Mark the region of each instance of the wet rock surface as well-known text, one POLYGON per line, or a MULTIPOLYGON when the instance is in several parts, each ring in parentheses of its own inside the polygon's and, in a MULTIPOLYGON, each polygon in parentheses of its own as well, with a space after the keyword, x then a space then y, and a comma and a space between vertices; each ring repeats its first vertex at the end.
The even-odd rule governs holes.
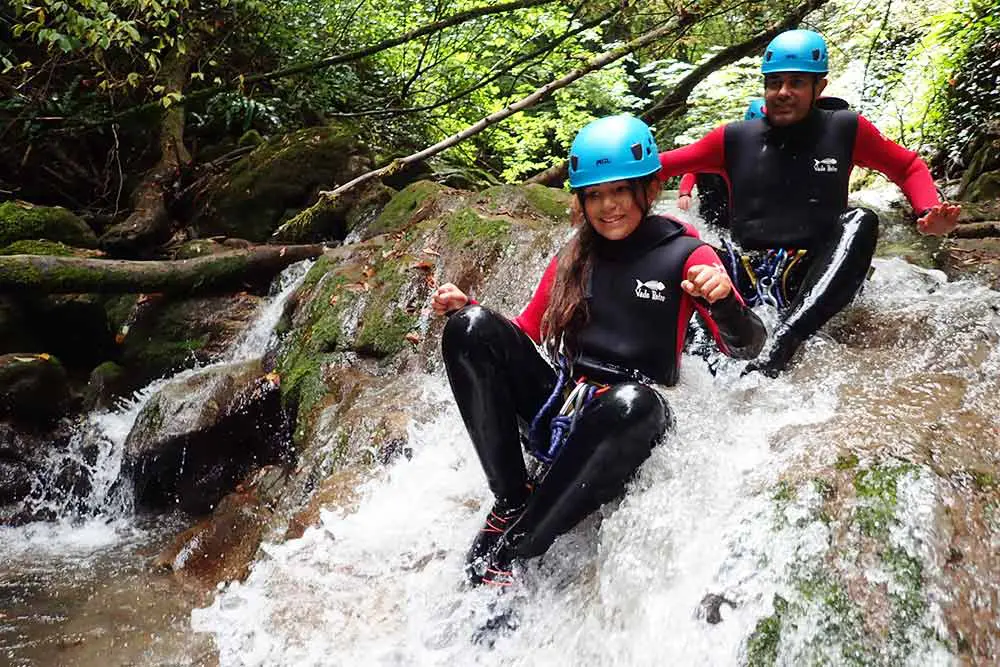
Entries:
POLYGON ((218 367, 169 383, 149 401, 140 414, 125 444, 126 467, 130 472, 137 503, 145 507, 164 508, 174 505, 191 514, 202 514, 208 511, 250 471, 270 463, 291 461, 292 455, 288 448, 290 425, 281 407, 277 376, 262 376, 259 360, 240 364, 218 367))

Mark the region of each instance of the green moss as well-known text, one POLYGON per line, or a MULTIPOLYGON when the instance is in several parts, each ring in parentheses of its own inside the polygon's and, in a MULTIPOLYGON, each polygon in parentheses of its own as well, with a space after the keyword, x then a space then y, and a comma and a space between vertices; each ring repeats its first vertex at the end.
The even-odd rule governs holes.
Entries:
POLYGON ((251 129, 240 136, 237 143, 239 147, 256 146, 261 145, 265 141, 258 131, 251 129))
POLYGON ((795 487, 791 483, 786 480, 783 480, 778 483, 772 496, 773 500, 780 503, 785 503, 794 499, 797 494, 795 487))
POLYGON ((776 661, 782 626, 782 616, 787 608, 787 601, 775 594, 774 601, 775 614, 759 619, 747 642, 747 667, 771 667, 776 661))
POLYGON ((855 523, 863 534, 869 537, 883 537, 895 520, 894 516, 897 503, 897 482, 905 475, 918 469, 915 465, 908 463, 898 465, 877 465, 869 469, 862 470, 855 476, 854 485, 859 502, 854 514, 855 523))
POLYGON ((333 124, 322 127, 307 128, 275 138, 262 145, 235 165, 227 174, 228 180, 213 193, 199 223, 201 230, 207 234, 221 234, 257 241, 267 240, 287 211, 305 207, 318 186, 327 187, 339 181, 345 172, 346 161, 355 150, 358 135, 352 126, 345 124, 333 124))
POLYGON ((523 187, 528 201, 542 214, 552 219, 561 221, 569 218, 568 210, 573 196, 563 190, 551 188, 538 184, 528 184, 523 187))
POLYGON ((97 244, 96 235, 84 221, 70 211, 61 207, 52 207, 36 206, 23 202, 10 201, 0 205, 0 247, 9 245, 17 241, 25 240, 46 239, 57 241, 76 247, 95 248, 97 244))
POLYGON ((176 259, 191 259, 211 255, 226 249, 220 244, 210 239, 197 239, 188 242, 181 246, 174 255, 176 259))
POLYGON ((405 335, 417 325, 417 317, 401 311, 395 311, 387 318, 378 318, 366 319, 355 342, 355 347, 360 353, 377 357, 385 357, 398 353, 406 346, 405 335))
POLYGON ((74 253, 71 247, 57 241, 43 240, 20 240, 0 249, 0 255, 36 255, 59 256, 73 256, 74 253))
POLYGON ((837 470, 847 470, 855 468, 858 464, 859 460, 856 454, 853 453, 839 454, 834 465, 837 470))
POLYGON ((975 490, 982 492, 987 492, 995 490, 1000 490, 1000 482, 994 474, 984 471, 974 470, 970 473, 975 490))
POLYGON ((924 581, 922 563, 899 547, 888 547, 881 554, 882 562, 892 577, 894 585, 890 590, 890 596, 893 602, 892 616, 898 631, 903 632, 912 625, 919 622, 926 610, 927 604, 924 594, 924 581))
POLYGON ((483 217, 470 208, 464 208, 444 217, 443 221, 446 226, 448 240, 453 245, 494 244, 505 240, 509 235, 511 226, 509 221, 501 218, 491 218, 483 217))
POLYGON ((369 228, 369 236, 394 232, 404 227, 410 220, 415 212, 431 199, 445 191, 444 187, 434 182, 425 180, 412 183, 391 198, 369 228))

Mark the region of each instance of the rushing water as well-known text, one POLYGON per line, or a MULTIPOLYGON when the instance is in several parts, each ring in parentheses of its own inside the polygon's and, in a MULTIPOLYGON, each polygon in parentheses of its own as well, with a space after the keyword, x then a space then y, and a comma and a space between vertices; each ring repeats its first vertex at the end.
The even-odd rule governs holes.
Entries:
MULTIPOLYGON (((760 619, 775 612, 775 600, 801 601, 795 577, 830 563, 864 586, 886 585, 890 595, 903 595, 897 575, 878 562, 859 564, 830 551, 832 525, 820 518, 821 494, 807 486, 789 503, 774 502, 777 483, 803 469, 831 468, 844 447, 901 457, 913 456, 935 402, 955 399, 949 388, 961 383, 957 401, 978 420, 950 422, 958 451, 998 432, 1000 381, 1000 294, 969 282, 949 283, 943 275, 894 260, 876 260, 874 276, 847 316, 868 317, 860 332, 888 336, 889 341, 835 341, 826 333, 807 343, 804 361, 781 378, 739 377, 740 362, 724 362, 714 377, 700 359, 686 359, 680 385, 665 392, 677 415, 678 431, 654 452, 621 502, 607 506, 519 571, 519 585, 501 595, 490 589, 469 590, 462 582, 463 555, 490 501, 485 482, 454 406, 411 426, 412 460, 401 459, 363 486, 357 506, 323 513, 321 525, 294 541, 268 546, 246 582, 229 584, 208 607, 192 612, 193 629, 215 636, 222 665, 495 665, 736 665, 747 660, 747 639, 760 619), (720 624, 707 624, 701 602, 709 593, 725 596, 720 624), (481 633, 484 624, 498 617, 515 619, 516 630, 481 633)), ((891 547, 917 560, 930 582, 944 565, 932 548, 940 539, 932 515, 949 496, 936 477, 917 471, 899 479, 897 522, 888 538, 891 547)), ((950 592, 930 584, 894 645, 879 657, 879 664, 957 665, 941 615, 950 592)), ((821 604, 802 611, 776 657, 778 664, 859 664, 845 658, 857 637, 822 644, 833 621, 821 604)), ((443 376, 426 376, 419 405, 451 405, 443 376)), ((998 595, 998 581, 978 581, 985 596, 998 595)))
MULTIPOLYGON (((53 452, 50 469, 59 470, 70 464, 84 472, 90 492, 81 499, 52 487, 51 480, 40 476, 34 493, 27 502, 60 518, 52 523, 39 522, 16 528, 0 527, 0 663, 21 666, 134 664, 139 665, 203 664, 214 653, 209 638, 192 636, 187 618, 190 607, 201 599, 179 588, 172 579, 149 571, 149 563, 167 536, 186 527, 181 517, 136 520, 132 513, 131 500, 118 486, 125 440, 143 405, 168 380, 157 380, 112 411, 94 413, 81 420, 67 451, 53 452)), ((304 277, 312 262, 303 262, 284 271, 245 333, 216 364, 229 363, 263 355, 288 298, 304 277)), ((195 373, 196 369, 182 372, 177 378, 195 373)))

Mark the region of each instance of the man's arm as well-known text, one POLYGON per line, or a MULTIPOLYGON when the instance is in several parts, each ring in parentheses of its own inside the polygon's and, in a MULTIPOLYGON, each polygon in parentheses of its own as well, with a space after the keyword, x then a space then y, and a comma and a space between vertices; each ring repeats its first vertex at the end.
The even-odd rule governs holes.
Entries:
POLYGON ((926 164, 916 152, 908 150, 885 137, 870 121, 859 115, 854 150, 854 163, 858 166, 877 170, 889 178, 904 192, 915 212, 920 215, 925 211, 941 203, 932 178, 926 164))
POLYGON ((724 140, 724 125, 712 131, 697 142, 681 148, 660 153, 661 170, 659 174, 660 180, 690 172, 724 173, 725 169, 724 140))

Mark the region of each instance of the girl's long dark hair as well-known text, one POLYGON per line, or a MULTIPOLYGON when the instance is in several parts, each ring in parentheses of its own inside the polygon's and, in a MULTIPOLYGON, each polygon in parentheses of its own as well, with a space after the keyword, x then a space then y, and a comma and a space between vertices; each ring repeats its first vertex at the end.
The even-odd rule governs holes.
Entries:
MULTIPOLYGON (((541 336, 548 352, 553 359, 557 358, 561 344, 564 353, 572 359, 578 354, 577 339, 579 333, 589 320, 589 314, 586 294, 593 268, 595 247, 600 238, 585 213, 584 189, 574 191, 583 221, 576 233, 559 254, 557 274, 550 295, 548 306, 541 321, 541 336)), ((648 184, 657 178, 653 175, 629 180, 635 200, 646 217, 650 208, 646 193, 648 184)))

